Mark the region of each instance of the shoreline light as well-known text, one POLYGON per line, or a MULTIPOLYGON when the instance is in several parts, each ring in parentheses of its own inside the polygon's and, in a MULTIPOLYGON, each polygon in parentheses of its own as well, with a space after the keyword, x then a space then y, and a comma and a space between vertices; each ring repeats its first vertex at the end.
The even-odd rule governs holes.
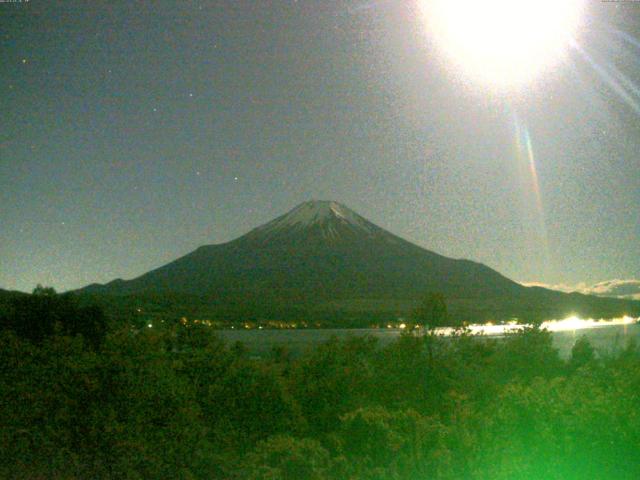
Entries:
MULTIPOLYGON (((613 326, 621 326, 639 323, 640 319, 628 316, 611 319, 582 319, 574 315, 564 319, 547 321, 543 322, 539 328, 553 332, 567 332, 613 326)), ((530 325, 511 322, 501 325, 495 325, 490 322, 486 324, 473 324, 468 326, 467 329, 471 335, 501 336, 510 333, 514 333, 530 325)), ((454 335, 458 330, 452 327, 435 328, 435 335, 449 336, 454 335)))

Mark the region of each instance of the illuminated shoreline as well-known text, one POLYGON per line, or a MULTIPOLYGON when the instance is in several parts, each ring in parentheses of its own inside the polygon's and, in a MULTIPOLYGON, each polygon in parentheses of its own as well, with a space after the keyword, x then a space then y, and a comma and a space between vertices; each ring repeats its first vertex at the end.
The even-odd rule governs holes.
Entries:
MULTIPOLYGON (((593 319, 581 319, 576 316, 571 316, 561 320, 544 321, 539 328, 545 329, 551 332, 567 332, 613 326, 623 326, 635 324, 640 322, 640 318, 635 318, 628 316, 606 320, 602 319, 597 320, 593 319)), ((519 324, 515 322, 497 325, 490 324, 473 324, 468 326, 466 330, 473 335, 477 335, 498 336, 516 332, 531 326, 526 324, 519 324)), ((435 335, 450 336, 456 334, 459 330, 452 327, 435 328, 435 335)))
MULTIPOLYGON (((324 328, 317 325, 310 325, 305 322, 282 322, 271 321, 264 324, 248 322, 236 325, 225 325, 223 322, 197 319, 192 320, 182 317, 179 322, 184 326, 201 325, 218 330, 338 330, 345 329, 336 327, 332 328, 324 328)), ((571 316, 561 320, 552 320, 543 322, 539 327, 554 333, 594 329, 613 326, 625 326, 640 323, 640 317, 625 316, 612 319, 582 319, 576 316, 571 316)), ((443 336, 450 336, 458 334, 462 331, 472 335, 499 336, 520 331, 526 328, 530 328, 532 324, 522 324, 516 320, 503 324, 494 324, 490 322, 483 324, 473 324, 462 327, 437 327, 430 331, 436 335, 443 336)), ((378 330, 401 331, 410 328, 417 333, 427 333, 428 330, 421 325, 408 325, 404 322, 397 324, 387 324, 386 328, 376 326, 360 328, 352 327, 346 329, 364 330, 378 330)), ((146 327, 153 328, 153 322, 149 322, 146 327)))

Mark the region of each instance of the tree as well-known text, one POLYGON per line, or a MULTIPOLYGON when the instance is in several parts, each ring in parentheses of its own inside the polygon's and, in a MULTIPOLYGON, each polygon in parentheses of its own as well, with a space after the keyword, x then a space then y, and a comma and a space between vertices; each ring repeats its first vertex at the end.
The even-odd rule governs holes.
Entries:
POLYGON ((375 373, 374 356, 376 348, 376 339, 369 337, 354 337, 341 341, 333 337, 297 363, 293 369, 291 378, 293 395, 299 403, 303 414, 309 423, 311 431, 327 433, 339 425, 341 415, 370 401, 375 385, 373 381, 375 373))
POLYGON ((559 376, 563 373, 563 363, 559 355, 558 349, 554 346, 552 333, 535 325, 530 327, 526 327, 516 332, 506 334, 499 344, 493 364, 494 370, 493 374, 495 379, 501 382, 515 381, 520 382, 530 382, 536 377, 552 378, 559 376))
POLYGON ((55 296, 56 292, 54 288, 52 287, 45 287, 40 284, 36 284, 38 285, 33 289, 32 293, 33 295, 42 296, 55 296))
POLYGON ((571 351, 570 368, 577 369, 593 361, 595 354, 594 348, 593 347, 585 335, 582 335, 575 343, 571 351))
POLYGON ((423 324, 429 328, 434 328, 447 325, 449 321, 445 297, 440 293, 429 292, 423 297, 416 309, 413 316, 417 324, 418 323, 423 324))
POLYGON ((107 320, 103 310, 96 306, 79 306, 75 298, 68 294, 58 295, 53 288, 46 288, 38 285, 34 290, 32 295, 19 296, 11 299, 7 313, 0 320, 0 329, 7 329, 12 330, 20 337, 38 343, 57 332, 66 335, 74 336, 80 334, 93 348, 98 348, 103 342, 106 335, 107 320))
POLYGON ((254 480, 322 480, 330 478, 331 464, 331 458, 329 453, 318 441, 311 439, 299 439, 286 435, 276 435, 258 444, 255 450, 246 456, 246 478, 254 480))
POLYGON ((381 407, 360 408, 341 417, 341 424, 338 433, 352 478, 437 478, 437 464, 448 464, 449 451, 444 442, 446 435, 446 429, 437 419, 423 416, 411 409, 394 411, 381 407))

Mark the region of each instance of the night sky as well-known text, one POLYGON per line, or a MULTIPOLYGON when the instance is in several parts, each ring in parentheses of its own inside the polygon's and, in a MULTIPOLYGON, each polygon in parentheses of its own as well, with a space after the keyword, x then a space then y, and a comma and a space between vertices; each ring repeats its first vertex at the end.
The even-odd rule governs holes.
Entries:
POLYGON ((563 61, 530 83, 507 89, 491 88, 458 71, 437 47, 414 0, 376 1, 270 1, 90 2, 33 0, 0 5, 0 287, 29 291, 39 282, 62 291, 119 277, 132 278, 203 245, 228 241, 310 199, 335 199, 391 232, 441 254, 480 261, 517 281, 576 284, 640 277, 640 42, 640 4, 589 2, 577 47, 563 61), (522 145, 528 134, 539 190, 522 145))

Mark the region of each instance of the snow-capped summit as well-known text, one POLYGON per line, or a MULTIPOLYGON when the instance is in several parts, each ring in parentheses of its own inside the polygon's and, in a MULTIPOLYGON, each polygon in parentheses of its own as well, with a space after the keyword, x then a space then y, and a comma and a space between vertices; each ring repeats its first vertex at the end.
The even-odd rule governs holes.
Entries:
POLYGON ((284 223, 291 224, 295 224, 299 223, 303 225, 307 225, 336 217, 347 221, 358 222, 358 215, 346 207, 335 201, 319 201, 313 200, 302 203, 280 218, 284 223))
POLYGON ((346 228, 351 231, 357 231, 369 235, 380 229, 347 207, 335 201, 324 201, 312 200, 300 204, 287 213, 262 226, 255 229, 252 233, 266 235, 281 233, 285 231, 315 228, 319 228, 323 238, 336 238, 340 236, 340 230, 346 228))

